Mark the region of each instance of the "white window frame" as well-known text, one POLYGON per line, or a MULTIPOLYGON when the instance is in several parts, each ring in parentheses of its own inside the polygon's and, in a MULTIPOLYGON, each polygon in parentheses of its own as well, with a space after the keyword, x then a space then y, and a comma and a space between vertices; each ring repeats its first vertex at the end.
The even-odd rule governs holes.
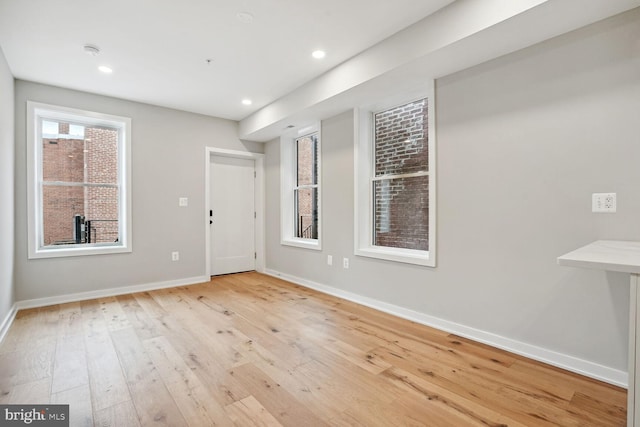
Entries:
POLYGON ((28 217, 28 259, 80 256, 132 252, 131 228, 132 221, 131 206, 131 122, 130 118, 35 102, 27 100, 27 175, 28 217), (89 126, 104 126, 119 129, 118 145, 119 224, 119 235, 118 242, 52 246, 45 246, 43 240, 42 181, 42 129, 40 123, 42 119, 68 121, 89 126))
POLYGON ((321 127, 318 122, 311 125, 302 127, 298 130, 294 129, 281 136, 280 141, 280 150, 281 200, 281 209, 280 213, 281 223, 281 244, 285 245, 315 250, 322 250, 322 146, 321 127), (296 148, 296 140, 313 134, 317 135, 318 168, 317 175, 318 215, 318 239, 299 238, 295 236, 296 218, 295 220, 294 190, 296 186, 297 167, 296 148))
POLYGON ((369 105, 354 109, 354 166, 355 170, 354 231, 354 255, 431 267, 436 267, 436 185, 435 114, 434 81, 431 80, 423 92, 412 92, 411 97, 405 96, 388 99, 376 104, 369 105), (373 244, 374 227, 373 196, 373 183, 376 179, 374 161, 375 152, 373 127, 374 123, 373 117, 375 113, 412 102, 427 97, 428 118, 428 152, 429 166, 428 170, 429 184, 428 202, 429 206, 428 222, 429 236, 429 251, 378 246, 373 244))

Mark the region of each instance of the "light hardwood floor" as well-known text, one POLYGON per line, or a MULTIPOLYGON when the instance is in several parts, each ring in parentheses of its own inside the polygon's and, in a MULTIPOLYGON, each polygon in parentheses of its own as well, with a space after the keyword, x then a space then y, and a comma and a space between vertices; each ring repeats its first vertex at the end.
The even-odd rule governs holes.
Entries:
POLYGON ((548 425, 571 426, 621 426, 625 424, 626 391, 399 318, 253 272, 213 278, 210 283, 20 311, 0 348, 0 403, 70 403, 72 425, 125 426, 168 425, 310 426, 321 425, 350 426, 527 426, 548 425))

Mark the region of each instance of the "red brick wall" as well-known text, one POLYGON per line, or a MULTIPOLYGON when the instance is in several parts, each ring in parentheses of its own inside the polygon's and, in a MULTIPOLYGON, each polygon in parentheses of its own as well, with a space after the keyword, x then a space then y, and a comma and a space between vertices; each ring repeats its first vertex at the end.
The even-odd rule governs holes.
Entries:
MULTIPOLYGON (((87 182, 115 184, 118 182, 117 141, 117 131, 97 128, 85 128, 85 137, 87 144, 87 182)), ((114 242, 118 236, 118 223, 114 220, 118 220, 118 198, 117 189, 104 187, 88 187, 87 202, 85 214, 87 220, 92 220, 92 233, 95 238, 91 241, 104 242, 114 242)))
MULTIPOLYGON (((82 187, 70 187, 43 185, 43 220, 44 244, 48 245, 63 242, 70 242, 74 239, 73 230, 73 216, 84 212, 84 191, 82 187)), ((43 181, 82 182, 84 175, 83 167, 84 163, 84 140, 59 138, 60 139, 43 139, 42 143, 43 153, 43 181)))
MULTIPOLYGON (((428 176, 404 178, 376 181, 374 185, 374 196, 375 206, 374 213, 375 231, 374 244, 380 246, 425 250, 428 250, 428 176)), ((428 127, 426 98, 375 114, 375 176, 394 175, 428 171, 428 127)))
MULTIPOLYGON (((118 197, 117 188, 43 185, 43 229, 45 245, 74 242, 74 215, 83 215, 87 220, 91 220, 94 237, 91 242, 114 242, 118 235, 118 221, 95 221, 99 220, 118 220, 118 197)), ((85 139, 72 139, 65 137, 54 139, 43 139, 43 180, 47 182, 100 183, 117 184, 117 131, 97 128, 85 128, 85 139)), ((59 123, 59 132, 62 136, 68 134, 69 124, 59 123)))
MULTIPOLYGON (((313 144, 313 137, 305 137, 297 140, 297 160, 298 168, 297 175, 298 185, 304 185, 312 184, 314 173, 317 178, 317 170, 313 170, 314 164, 313 159, 314 155, 313 151, 316 147, 316 156, 318 155, 317 150, 317 144, 313 144)), ((298 191, 298 218, 296 218, 298 232, 296 237, 302 237, 300 233, 313 225, 314 209, 314 203, 317 210, 317 192, 312 189, 303 189, 298 191)), ((317 238, 317 224, 309 229, 311 233, 305 237, 312 238, 317 238)))

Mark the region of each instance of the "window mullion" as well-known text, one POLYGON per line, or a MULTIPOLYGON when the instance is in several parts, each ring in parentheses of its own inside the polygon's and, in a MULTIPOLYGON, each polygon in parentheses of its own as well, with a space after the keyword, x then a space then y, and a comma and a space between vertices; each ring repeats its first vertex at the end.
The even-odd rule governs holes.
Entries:
POLYGON ((423 171, 421 172, 410 173, 404 174, 388 174, 384 175, 374 176, 370 179, 373 181, 379 181, 388 179, 411 178, 416 177, 429 176, 429 172, 427 171, 423 171))
POLYGON ((295 187, 294 186, 294 190, 307 189, 316 189, 318 188, 318 184, 309 184, 307 185, 303 185, 295 187))
POLYGON ((90 187, 111 188, 118 188, 120 184, 98 183, 75 182, 55 181, 42 181, 42 185, 45 186, 80 187, 90 187))

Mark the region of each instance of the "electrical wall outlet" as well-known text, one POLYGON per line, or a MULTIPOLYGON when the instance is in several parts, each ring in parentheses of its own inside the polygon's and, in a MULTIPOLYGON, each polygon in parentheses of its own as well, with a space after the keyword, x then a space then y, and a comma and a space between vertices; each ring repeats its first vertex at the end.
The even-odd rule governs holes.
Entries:
POLYGON ((327 255, 327 265, 332 266, 333 261, 332 256, 333 255, 327 255))
POLYGON ((616 193, 593 193, 592 196, 592 212, 601 213, 615 213, 617 208, 616 197, 616 193))
POLYGON ((175 251, 171 253, 171 257, 172 261, 179 261, 179 252, 175 251))
POLYGON ((349 258, 343 258, 343 267, 344 269, 348 269, 349 267, 349 258))

